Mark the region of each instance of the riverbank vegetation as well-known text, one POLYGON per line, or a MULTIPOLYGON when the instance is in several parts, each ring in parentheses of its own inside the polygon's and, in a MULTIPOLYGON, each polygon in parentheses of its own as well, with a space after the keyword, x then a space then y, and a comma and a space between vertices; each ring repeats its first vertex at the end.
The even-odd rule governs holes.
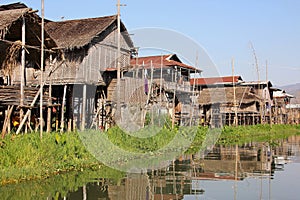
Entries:
POLYGON ((79 170, 89 167, 98 167, 99 165, 96 159, 91 156, 85 149, 76 133, 67 133, 61 134, 57 133, 49 134, 44 134, 42 141, 38 134, 34 134, 16 135, 8 136, 0 142, 0 181, 3 185, 8 182, 17 182, 21 180, 29 180, 39 178, 46 178, 54 174, 58 174, 64 171, 79 170))
MULTIPOLYGON (((79 133, 58 133, 44 134, 42 141, 38 134, 33 133, 22 135, 9 135, 0 141, 0 183, 4 184, 12 182, 18 182, 24 180, 28 180, 44 178, 67 171, 79 171, 87 169, 100 169, 104 166, 98 161, 88 152, 80 139, 79 133)), ((103 134, 115 145, 122 149, 132 152, 144 153, 145 152, 153 152, 162 148, 168 144, 179 134, 184 138, 188 138, 190 141, 189 149, 184 150, 186 154, 194 153, 203 148, 203 142, 207 141, 207 134, 209 131, 208 127, 178 128, 171 129, 166 127, 156 130, 158 132, 150 137, 139 137, 125 133, 119 127, 115 127, 106 132, 99 132, 99 134, 103 134), (193 137, 189 136, 193 133, 193 137)), ((243 144, 249 142, 269 142, 276 146, 276 140, 282 139, 292 135, 300 135, 300 125, 268 125, 257 125, 250 126, 226 127, 214 130, 217 137, 216 144, 223 145, 243 144)), ((178 147, 166 148, 167 151, 178 147)), ((180 146, 180 141, 173 144, 180 146)))

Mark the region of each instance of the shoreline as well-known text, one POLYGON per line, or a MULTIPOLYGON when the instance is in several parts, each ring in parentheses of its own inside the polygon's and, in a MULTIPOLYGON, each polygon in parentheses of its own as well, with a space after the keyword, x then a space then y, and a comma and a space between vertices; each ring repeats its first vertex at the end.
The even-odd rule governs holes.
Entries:
MULTIPOLYGON (((45 133, 41 141, 38 133, 34 133, 23 135, 9 135, 0 141, 0 185, 10 184, 39 179, 46 179, 55 175, 68 173, 73 171, 96 170, 100 170, 104 165, 93 157, 86 149, 82 143, 78 133, 74 132, 68 133, 45 133)), ((300 125, 273 125, 272 129, 269 125, 256 125, 253 126, 223 127, 222 132, 218 139, 217 145, 227 145, 240 144, 252 141, 257 141, 271 142, 272 145, 276 145, 276 140, 285 138, 292 135, 300 135, 300 125)), ((150 139, 138 139, 131 136, 124 136, 125 133, 121 133, 119 128, 113 129, 101 134, 106 134, 113 143, 126 150, 144 152, 157 150, 167 144, 174 136, 177 132, 173 130, 165 129, 150 139)), ((208 129, 203 127, 198 127, 197 132, 193 140, 189 149, 184 153, 189 154, 199 151, 208 129)))

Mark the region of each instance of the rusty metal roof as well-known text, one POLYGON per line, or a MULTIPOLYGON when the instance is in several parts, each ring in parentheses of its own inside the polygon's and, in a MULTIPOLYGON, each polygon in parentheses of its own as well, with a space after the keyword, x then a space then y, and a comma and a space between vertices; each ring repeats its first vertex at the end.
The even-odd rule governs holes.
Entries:
POLYGON ((235 83, 243 81, 242 77, 240 76, 225 76, 223 77, 217 77, 199 78, 194 78, 190 79, 190 84, 201 85, 206 85, 221 84, 230 83, 234 82, 235 83))
POLYGON ((176 54, 169 54, 165 55, 160 55, 143 57, 133 58, 131 59, 130 64, 133 66, 137 66, 135 65, 142 66, 144 63, 144 67, 146 68, 150 68, 152 63, 153 68, 161 68, 161 64, 163 68, 164 68, 176 66, 186 69, 194 71, 201 72, 201 70, 197 69, 196 68, 186 64, 182 63, 180 59, 178 58, 176 54))

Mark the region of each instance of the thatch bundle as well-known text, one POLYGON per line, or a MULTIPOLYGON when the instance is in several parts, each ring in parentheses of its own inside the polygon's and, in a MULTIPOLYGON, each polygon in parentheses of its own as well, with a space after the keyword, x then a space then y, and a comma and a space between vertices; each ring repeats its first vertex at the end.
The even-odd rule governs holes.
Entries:
POLYGON ((12 72, 17 65, 17 60, 19 56, 20 52, 20 50, 22 47, 22 42, 18 40, 18 41, 15 42, 11 44, 11 45, 6 51, 6 56, 3 62, 1 67, 2 71, 5 76, 11 76, 12 72))

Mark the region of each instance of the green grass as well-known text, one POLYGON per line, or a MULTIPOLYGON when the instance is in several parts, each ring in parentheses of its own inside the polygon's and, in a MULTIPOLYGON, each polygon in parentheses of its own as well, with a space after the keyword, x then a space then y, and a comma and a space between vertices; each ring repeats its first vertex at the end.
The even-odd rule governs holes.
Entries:
POLYGON ((60 173, 64 171, 77 170, 90 166, 99 165, 99 164, 85 149, 78 137, 77 133, 68 133, 60 134, 56 133, 50 134, 44 133, 42 141, 37 133, 21 135, 14 135, 6 136, 5 139, 0 141, 0 183, 13 182, 17 182, 21 180, 25 180, 48 177, 53 174, 60 173))

